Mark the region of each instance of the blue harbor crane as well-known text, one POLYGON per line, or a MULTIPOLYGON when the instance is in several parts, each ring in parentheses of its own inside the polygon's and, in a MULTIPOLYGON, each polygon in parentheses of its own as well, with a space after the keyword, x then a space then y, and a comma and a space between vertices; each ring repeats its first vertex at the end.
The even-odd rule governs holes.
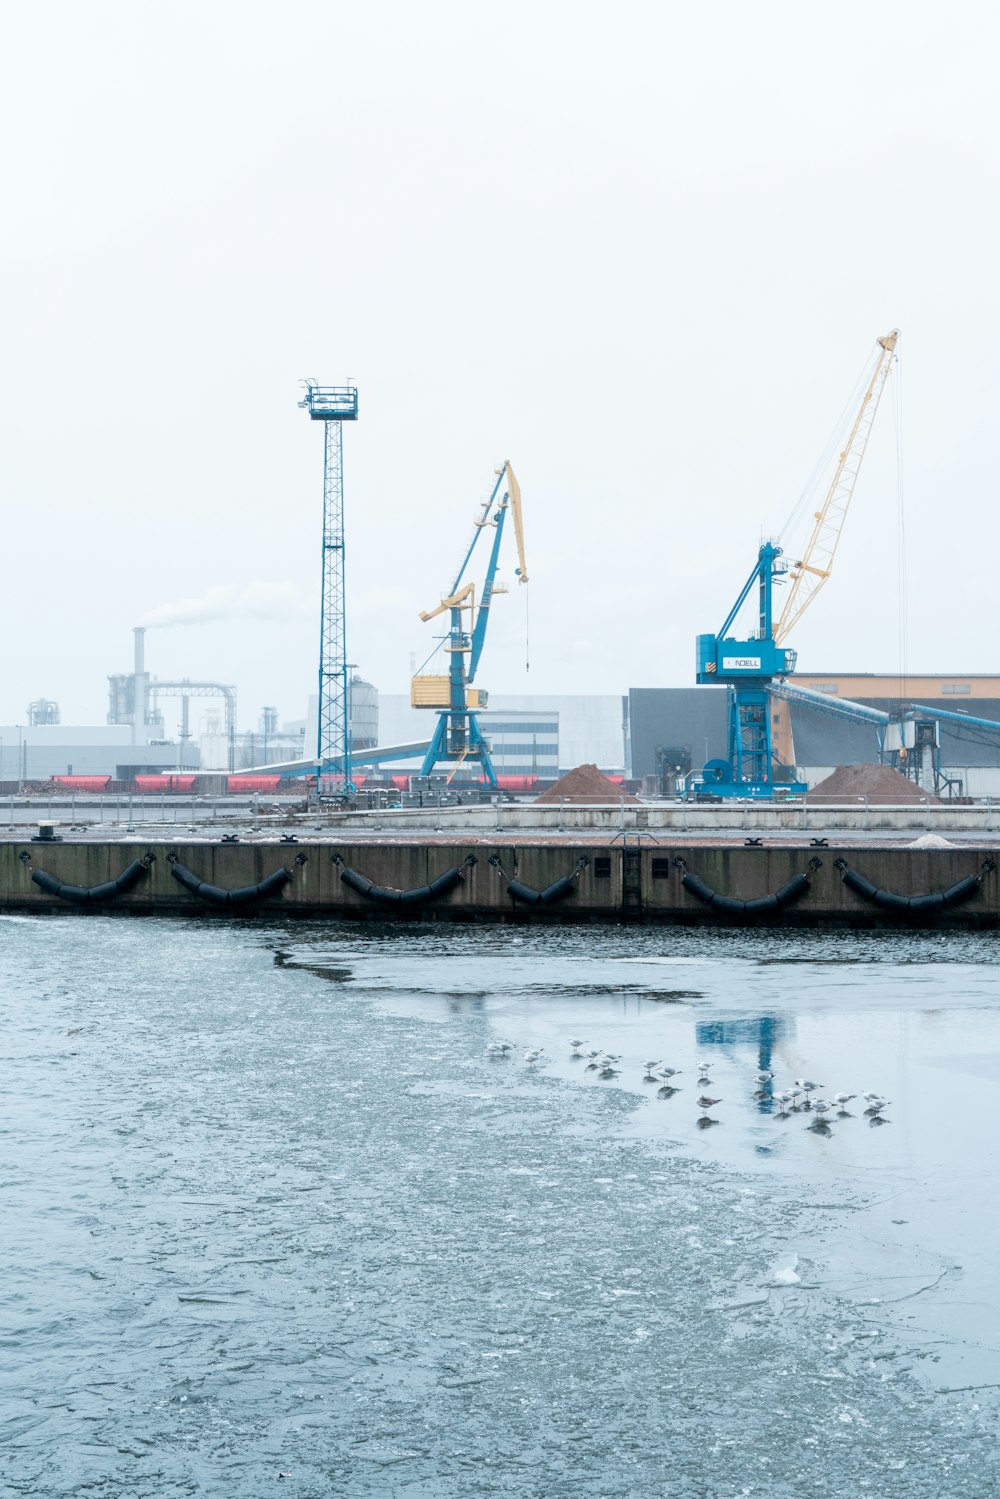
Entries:
POLYGON ((728 738, 726 759, 711 760, 693 783, 695 797, 721 799, 737 797, 758 800, 800 795, 808 788, 783 766, 775 776, 770 685, 795 671, 797 653, 782 643, 829 576, 883 389, 894 361, 899 329, 877 340, 877 360, 821 508, 815 513, 813 529, 801 559, 790 564, 782 560, 782 549, 771 541, 762 542, 754 568, 718 633, 697 636, 696 681, 704 685, 726 684, 728 691, 728 738), (742 637, 731 634, 744 604, 756 590, 757 627, 742 637), (779 620, 773 618, 774 586, 787 575, 792 582, 779 620))
POLYGON ((451 765, 449 781, 465 761, 479 764, 487 784, 494 790, 499 786, 489 749, 478 722, 478 712, 487 706, 487 693, 473 686, 486 637, 493 597, 508 590, 495 582, 506 518, 512 516, 518 557, 517 578, 522 585, 527 583, 520 489, 509 463, 505 461, 475 523, 474 533, 451 588, 436 607, 419 615, 424 623, 448 611, 451 623, 445 645, 450 660, 447 674, 413 676, 411 683, 411 705, 416 708, 438 710, 438 721, 423 761, 420 774, 428 777, 441 762, 451 765), (488 530, 493 536, 482 589, 477 603, 475 582, 465 580, 479 539, 488 530))
POLYGON ((322 386, 308 379, 305 398, 297 404, 308 411, 311 419, 324 422, 324 483, 320 652, 318 679, 318 726, 316 765, 318 776, 337 774, 346 795, 352 793, 349 694, 345 631, 345 556, 343 488, 342 423, 358 419, 358 394, 356 386, 322 386))

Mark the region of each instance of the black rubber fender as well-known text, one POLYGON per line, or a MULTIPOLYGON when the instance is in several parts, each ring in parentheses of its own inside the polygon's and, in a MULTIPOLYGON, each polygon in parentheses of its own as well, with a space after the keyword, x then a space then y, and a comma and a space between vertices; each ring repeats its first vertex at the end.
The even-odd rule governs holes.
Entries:
POLYGON ((150 862, 149 858, 140 858, 129 864, 116 879, 89 887, 65 884, 43 869, 32 869, 31 878, 40 888, 68 902, 81 905, 106 902, 133 888, 147 871, 150 862))
POLYGON ((939 892, 910 897, 908 901, 907 909, 916 913, 924 913, 944 909, 946 904, 945 892, 939 892))
POLYGON ((171 863, 171 873, 173 878, 192 894, 214 905, 247 905, 276 894, 293 878, 291 871, 283 867, 256 884, 228 889, 205 882, 192 871, 175 859, 171 863))
POLYGON ((694 872, 686 872, 682 879, 682 885, 705 904, 710 905, 716 900, 716 892, 694 872))
POLYGON ((870 901, 875 901, 879 893, 876 886, 870 881, 852 869, 846 868, 842 875, 843 883, 849 888, 853 890, 863 899, 870 901))
POLYGON ((774 897, 779 907, 794 903, 804 895, 810 887, 810 877, 804 873, 799 873, 776 891, 774 897))
MULTIPOLYGON (((794 876, 776 891, 765 896, 747 900, 722 894, 714 890, 697 874, 685 870, 682 879, 682 886, 713 910, 730 915, 741 916, 752 916, 772 914, 802 898, 810 888, 810 875, 803 872, 794 876)), ((820 867, 820 861, 811 860, 810 870, 820 867)), ((683 867, 683 861, 679 861, 678 867, 683 867)))
POLYGON ((746 900, 719 894, 715 894, 711 903, 712 909, 730 914, 742 915, 765 914, 779 909, 777 900, 774 894, 763 897, 746 900))
POLYGON ((942 901, 945 907, 948 907, 962 903, 976 894, 981 888, 982 876, 971 875, 958 882, 942 893, 942 901))
POLYGON ((539 905, 541 900, 541 892, 516 880, 512 879, 507 885, 506 892, 515 900, 527 905, 539 905))
POLYGON ((281 867, 255 885, 234 888, 228 892, 229 903, 243 904, 278 894, 292 878, 291 871, 281 867))
POLYGON ((515 900, 528 905, 538 906, 554 904, 566 898, 574 892, 575 886, 572 876, 564 876, 540 891, 528 886, 517 880, 511 880, 506 887, 507 893, 515 900))
MULTIPOLYGON (((506 886, 506 892, 512 899, 526 905, 535 906, 549 906, 564 900, 575 892, 576 882, 583 870, 589 866, 590 861, 588 856, 581 856, 573 872, 554 881, 542 890, 535 889, 514 878, 510 879, 506 886)), ((498 860, 496 867, 500 867, 498 860)))
POLYGON ((458 886, 464 879, 464 870, 477 862, 474 856, 468 856, 463 866, 452 866, 426 885, 402 890, 378 886, 356 871, 343 864, 339 856, 334 855, 334 862, 340 865, 340 881, 364 898, 378 904, 389 906, 417 906, 442 897, 458 886))
POLYGON ((908 912, 912 910, 912 897, 906 896, 887 890, 877 889, 873 898, 874 903, 884 909, 902 912, 908 912))
POLYGON ((920 895, 909 896, 876 887, 870 880, 848 866, 844 859, 840 858, 835 861, 835 866, 841 874, 843 883, 866 901, 882 908, 902 914, 925 915, 964 903, 979 892, 985 875, 997 867, 992 859, 985 860, 978 875, 967 876, 942 892, 930 892, 920 895))
POLYGON ((197 893, 204 882, 188 868, 178 863, 174 863, 171 867, 171 872, 174 879, 193 893, 197 893))
POLYGON ((540 892, 539 903, 543 905, 548 905, 560 901, 573 893, 575 889, 574 879, 569 876, 564 876, 551 884, 540 892))

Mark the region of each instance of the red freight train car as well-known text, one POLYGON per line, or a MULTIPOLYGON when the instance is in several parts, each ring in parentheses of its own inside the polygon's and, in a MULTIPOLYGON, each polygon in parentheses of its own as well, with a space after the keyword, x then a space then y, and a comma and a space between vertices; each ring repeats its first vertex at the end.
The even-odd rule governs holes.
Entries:
POLYGON ((197 778, 195 774, 173 773, 163 774, 137 774, 134 778, 135 790, 142 794, 161 792, 193 792, 197 778))

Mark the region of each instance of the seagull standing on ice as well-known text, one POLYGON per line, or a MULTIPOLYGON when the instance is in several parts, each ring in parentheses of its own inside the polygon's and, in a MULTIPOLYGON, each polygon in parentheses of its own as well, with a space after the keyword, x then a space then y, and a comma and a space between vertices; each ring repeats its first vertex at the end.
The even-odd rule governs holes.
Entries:
POLYGON ((794 1080, 797 1087, 801 1089, 805 1096, 803 1107, 809 1108, 811 1105, 809 1097, 810 1093, 817 1091, 824 1085, 805 1078, 799 1078, 794 1080))

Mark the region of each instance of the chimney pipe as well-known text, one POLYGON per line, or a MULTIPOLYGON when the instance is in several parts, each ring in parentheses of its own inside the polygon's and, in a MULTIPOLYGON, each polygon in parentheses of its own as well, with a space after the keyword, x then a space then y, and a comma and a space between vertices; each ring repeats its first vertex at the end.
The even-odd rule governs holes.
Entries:
POLYGON ((144 647, 145 627, 134 627, 134 681, 133 704, 133 739, 137 742, 144 742, 148 702, 148 681, 144 667, 144 647))

